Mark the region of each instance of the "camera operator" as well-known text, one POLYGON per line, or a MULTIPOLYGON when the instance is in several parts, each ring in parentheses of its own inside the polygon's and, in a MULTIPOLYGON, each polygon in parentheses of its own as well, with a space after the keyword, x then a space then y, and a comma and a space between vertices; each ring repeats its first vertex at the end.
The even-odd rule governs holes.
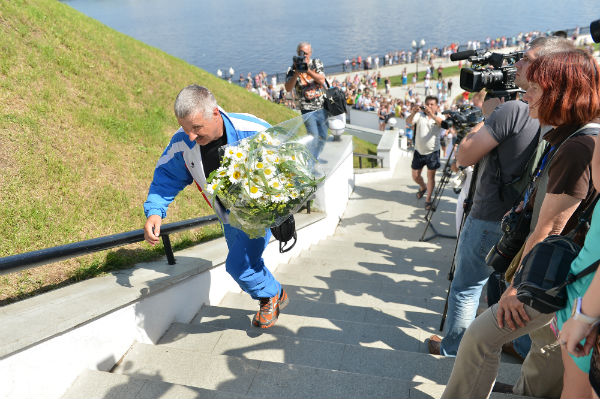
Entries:
POLYGON ((419 185, 419 189, 416 195, 419 200, 426 193, 425 209, 429 210, 432 205, 431 197, 435 184, 435 175, 436 171, 440 166, 440 142, 441 124, 444 119, 442 114, 439 111, 438 97, 430 96, 425 97, 424 107, 414 104, 411 109, 411 113, 406 120, 407 125, 415 125, 415 131, 414 138, 415 148, 411 165, 413 180, 419 185), (427 182, 426 185, 421 174, 424 166, 427 166, 427 182))
MULTIPOLYGON (((475 318, 482 289, 493 269, 486 264, 486 255, 502 236, 500 221, 518 199, 520 193, 506 185, 522 175, 524 169, 537 147, 540 128, 538 121, 529 115, 529 107, 524 101, 516 100, 499 103, 498 98, 485 101, 499 104, 487 118, 484 125, 467 135, 462 141, 456 155, 459 166, 470 166, 479 162, 479 168, 471 211, 466 219, 458 240, 455 261, 456 268, 448 299, 448 315, 445 331, 445 336, 442 340, 436 335, 431 336, 428 343, 429 353, 449 356, 456 356, 460 342, 466 329, 475 318)), ((572 44, 565 39, 544 37, 533 41, 524 57, 514 65, 517 69, 515 82, 520 88, 527 89, 526 71, 529 63, 541 54, 572 48, 572 44)), ((490 105, 484 104, 484 112, 490 105)))
POLYGON ((307 42, 300 42, 297 47, 297 56, 293 57, 293 64, 288 70, 286 78, 285 89, 289 92, 294 89, 301 113, 303 114, 312 113, 304 118, 304 122, 308 133, 314 137, 309 149, 317 160, 322 151, 326 142, 328 129, 327 122, 327 111, 323 108, 324 94, 322 89, 325 84, 324 68, 322 62, 318 59, 311 59, 312 51, 311 45, 307 42))

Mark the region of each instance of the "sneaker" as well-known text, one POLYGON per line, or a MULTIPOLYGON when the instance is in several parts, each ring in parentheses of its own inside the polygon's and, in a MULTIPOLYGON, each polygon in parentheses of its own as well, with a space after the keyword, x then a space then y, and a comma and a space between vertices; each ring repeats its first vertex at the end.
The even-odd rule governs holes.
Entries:
POLYGON ((259 300, 260 304, 260 309, 254 317, 252 323, 254 326, 262 328, 270 328, 276 323, 281 309, 285 307, 289 303, 289 299, 282 287, 281 293, 271 298, 262 298, 259 300))
POLYGON ((282 310, 288 305, 289 301, 287 294, 283 288, 282 286, 281 291, 281 293, 279 297, 279 309, 282 310))

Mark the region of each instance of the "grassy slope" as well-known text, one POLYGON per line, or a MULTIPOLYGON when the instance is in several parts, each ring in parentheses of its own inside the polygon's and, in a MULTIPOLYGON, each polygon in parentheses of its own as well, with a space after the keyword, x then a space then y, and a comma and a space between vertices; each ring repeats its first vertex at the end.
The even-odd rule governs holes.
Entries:
MULTIPOLYGON (((3 238, 0 242, 0 257, 140 228, 145 221, 142 206, 156 161, 178 126, 172 112, 173 101, 180 88, 196 82, 209 87, 225 110, 251 112, 274 124, 296 115, 292 111, 266 101, 234 85, 229 84, 200 69, 115 31, 55 0, 12 0, 0 2, 0 179, 0 224, 3 238)), ((205 215, 212 213, 193 187, 188 187, 171 206, 167 222, 205 215)), ((106 253, 69 262, 99 265, 107 260, 106 253)), ((1 282, 15 284, 15 276, 0 278, 1 282)), ((137 250, 148 251, 146 244, 139 244, 137 250)), ((0 286, 0 301, 3 294, 0 286)))

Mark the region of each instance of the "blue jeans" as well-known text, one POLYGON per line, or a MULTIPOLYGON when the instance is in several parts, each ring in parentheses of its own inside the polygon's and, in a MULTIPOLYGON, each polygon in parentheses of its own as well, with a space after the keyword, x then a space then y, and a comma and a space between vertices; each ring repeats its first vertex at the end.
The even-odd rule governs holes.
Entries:
POLYGON ((487 221, 473 218, 468 215, 459 237, 455 260, 456 267, 448 299, 448 310, 444 337, 441 344, 441 353, 445 356, 456 356, 460 342, 465 331, 475 318, 482 290, 489 276, 493 272, 492 268, 486 265, 485 258, 490 249, 496 244, 502 235, 499 221, 487 221))
POLYGON ((313 111, 302 111, 305 126, 308 133, 313 136, 313 140, 309 143, 308 147, 313 156, 317 159, 322 151, 326 142, 328 133, 327 116, 327 111, 324 109, 313 111))
POLYGON ((266 233, 264 237, 250 239, 246 233, 228 224, 223 224, 224 233, 229 251, 226 260, 226 270, 238 284, 242 290, 248 293, 253 299, 266 298, 270 298, 280 293, 281 289, 281 285, 274 277, 265 265, 262 255, 271 235, 270 229, 266 229, 266 233))

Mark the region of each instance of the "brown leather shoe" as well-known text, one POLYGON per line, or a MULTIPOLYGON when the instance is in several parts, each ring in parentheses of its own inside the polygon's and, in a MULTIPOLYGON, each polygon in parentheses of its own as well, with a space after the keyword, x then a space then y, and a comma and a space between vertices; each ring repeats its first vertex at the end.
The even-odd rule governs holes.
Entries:
POLYGON ((515 349, 513 344, 511 340, 511 342, 505 343, 502 347, 502 352, 503 352, 515 358, 521 362, 521 364, 524 360, 524 359, 515 349))
POLYGON ((513 385, 508 384, 496 381, 493 387, 492 392, 502 393, 509 394, 513 394, 513 385))
POLYGON ((436 335, 432 335, 427 341, 428 349, 429 353, 435 355, 441 355, 441 343, 442 339, 438 336, 436 335))

